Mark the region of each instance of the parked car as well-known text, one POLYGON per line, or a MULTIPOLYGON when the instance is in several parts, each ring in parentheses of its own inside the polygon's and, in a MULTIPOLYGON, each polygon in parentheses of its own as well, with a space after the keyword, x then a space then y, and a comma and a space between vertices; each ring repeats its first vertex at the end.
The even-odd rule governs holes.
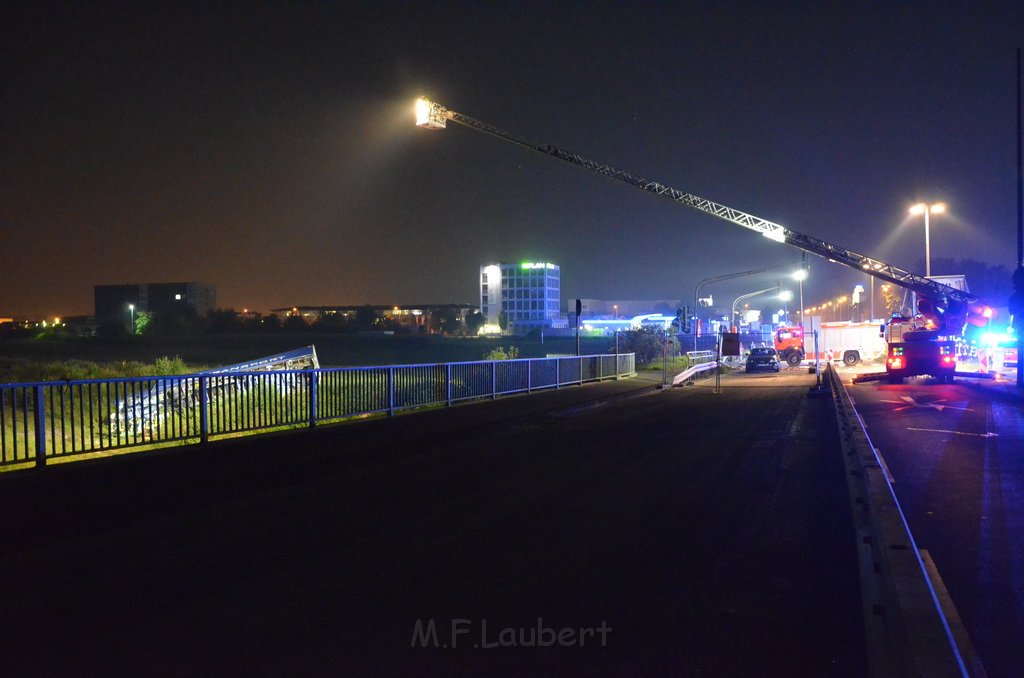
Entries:
POLYGON ((781 368, 780 360, 774 348, 766 347, 753 347, 750 351, 747 357, 745 367, 745 372, 768 371, 779 372, 781 368))

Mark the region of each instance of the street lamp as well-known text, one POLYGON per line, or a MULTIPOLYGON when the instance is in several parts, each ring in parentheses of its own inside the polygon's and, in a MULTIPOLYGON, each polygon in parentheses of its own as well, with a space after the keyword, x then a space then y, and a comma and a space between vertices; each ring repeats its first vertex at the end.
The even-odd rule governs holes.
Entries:
POLYGON ((131 334, 135 335, 134 312, 135 308, 134 304, 129 304, 128 307, 130 311, 131 334))
POLYGON ((747 294, 741 295, 734 300, 732 304, 732 313, 730 317, 730 322, 734 321, 736 313, 736 306, 739 301, 766 293, 774 290, 778 290, 778 285, 747 294))
POLYGON ((939 214, 944 213, 947 206, 943 203, 928 204, 924 203, 919 203, 912 206, 909 211, 911 215, 924 215, 925 233, 925 253, 926 277, 931 276, 930 265, 930 243, 929 220, 929 214, 939 214))
POLYGON ((699 324, 699 316, 698 312, 700 300, 700 291, 705 284, 713 282, 719 282, 736 278, 762 273, 776 269, 790 266, 790 264, 782 264, 759 269, 710 277, 700 280, 695 288, 694 297, 694 319, 693 338, 694 350, 697 351, 698 333, 696 325, 699 324))
POLYGON ((799 284, 800 317, 800 326, 803 330, 804 322, 804 313, 803 282, 808 276, 808 272, 804 267, 794 272, 792 276, 799 284))
POLYGON ((784 314, 786 321, 787 325, 789 324, 788 309, 788 302, 792 300, 793 296, 792 292, 788 290, 783 290, 778 294, 778 299, 784 302, 784 314))

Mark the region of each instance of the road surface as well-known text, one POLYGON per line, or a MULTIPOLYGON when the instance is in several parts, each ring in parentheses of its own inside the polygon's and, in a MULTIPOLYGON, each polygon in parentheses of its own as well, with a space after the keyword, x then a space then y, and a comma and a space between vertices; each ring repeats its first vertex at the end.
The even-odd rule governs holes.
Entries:
POLYGON ((1024 661, 1024 442, 1024 410, 1020 401, 999 396, 981 386, 971 387, 966 377, 951 385, 937 383, 929 378, 915 378, 901 385, 869 383, 847 387, 889 471, 896 494, 919 548, 928 551, 956 606, 980 658, 990 676, 1018 676, 1024 661))
POLYGON ((0 674, 138 674, 185 675, 378 674, 420 675, 597 674, 862 676, 867 670, 852 521, 830 401, 806 397, 810 378, 798 372, 725 379, 721 395, 704 384, 662 391, 614 382, 294 434, 234 441, 147 457, 128 457, 0 479, 4 637, 0 674))

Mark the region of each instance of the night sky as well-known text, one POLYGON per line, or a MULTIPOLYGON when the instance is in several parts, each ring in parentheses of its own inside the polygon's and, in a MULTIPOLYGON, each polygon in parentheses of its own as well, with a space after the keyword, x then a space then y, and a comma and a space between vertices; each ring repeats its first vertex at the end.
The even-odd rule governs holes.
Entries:
MULTIPOLYGON (((530 139, 553 144, 923 274, 923 220, 906 212, 916 200, 947 201, 951 213, 932 220, 932 257, 974 258, 1013 270, 1016 248, 1016 49, 1024 40, 1024 4, 1018 3, 722 3, 347 3, 78 4, 4 3, 0 16, 0 316, 89 314, 94 284, 201 280, 217 285, 219 306, 260 310, 298 304, 478 303, 478 266, 495 261, 541 260, 561 265, 563 302, 570 298, 690 299, 699 278, 801 260, 799 251, 685 207, 458 126, 434 133, 413 126, 413 102, 418 95, 530 139)), ((865 279, 816 258, 804 290, 808 306, 865 279)), ((709 289, 719 299, 773 284, 778 274, 709 289)))

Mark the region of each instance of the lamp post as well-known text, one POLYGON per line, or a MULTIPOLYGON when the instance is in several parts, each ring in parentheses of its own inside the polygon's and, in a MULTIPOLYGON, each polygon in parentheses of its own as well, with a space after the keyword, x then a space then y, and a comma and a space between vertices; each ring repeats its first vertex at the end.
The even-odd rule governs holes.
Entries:
POLYGON ((919 203, 912 206, 909 211, 911 215, 924 215, 925 233, 925 259, 926 277, 931 276, 930 265, 930 236, 929 215, 945 213, 946 205, 942 203, 929 204, 923 203, 919 203))
POLYGON ((732 311, 730 317, 730 322, 734 321, 736 313, 736 306, 739 301, 766 293, 774 290, 778 290, 778 285, 747 294, 741 295, 734 300, 732 304, 732 311))
POLYGON ((128 306, 130 313, 130 320, 131 334, 135 335, 134 312, 135 308, 134 304, 129 304, 128 306))
POLYGON ((693 339, 694 350, 697 351, 698 334, 696 325, 700 322, 698 313, 699 307, 700 291, 705 284, 713 282, 719 282, 736 278, 762 273, 776 269, 790 266, 790 264, 782 264, 759 269, 710 277, 700 280, 695 288, 694 297, 694 316, 693 339))
POLYGON ((807 269, 802 268, 793 273, 792 277, 799 282, 800 322, 800 326, 803 330, 804 322, 804 310, 803 287, 803 282, 808 276, 807 269))
POLYGON ((870 283, 870 316, 869 320, 875 320, 875 303, 874 280, 874 276, 869 275, 870 283))
POLYGON ((789 324, 788 309, 788 302, 793 298, 792 292, 788 290, 784 290, 779 293, 778 298, 784 302, 784 306, 783 313, 787 325, 789 324))

